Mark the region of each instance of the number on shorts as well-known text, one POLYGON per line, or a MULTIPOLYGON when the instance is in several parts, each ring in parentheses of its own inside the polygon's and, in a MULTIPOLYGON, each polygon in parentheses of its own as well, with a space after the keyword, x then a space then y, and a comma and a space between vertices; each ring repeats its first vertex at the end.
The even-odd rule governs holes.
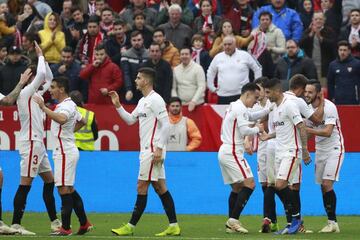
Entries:
POLYGON ((38 162, 38 155, 34 155, 33 158, 33 163, 35 166, 38 162))
POLYGON ((0 111, 0 121, 4 121, 3 115, 3 111, 0 111))
POLYGON ((13 119, 14 121, 18 121, 18 113, 19 112, 15 111, 13 113, 13 119))

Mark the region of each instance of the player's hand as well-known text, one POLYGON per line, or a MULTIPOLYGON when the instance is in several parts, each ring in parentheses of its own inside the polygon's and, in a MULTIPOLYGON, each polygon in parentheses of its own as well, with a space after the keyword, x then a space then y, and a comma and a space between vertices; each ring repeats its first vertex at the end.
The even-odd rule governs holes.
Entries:
POLYGON ((44 100, 43 102, 43 98, 42 100, 41 98, 37 96, 33 96, 32 98, 39 106, 42 110, 44 109, 45 105, 44 100))
POLYGON ((125 98, 127 101, 131 101, 132 97, 133 99, 133 95, 132 90, 131 92, 130 90, 126 92, 125 98))
POLYGON ((257 127, 259 128, 259 133, 263 133, 264 131, 264 125, 260 123, 257 123, 256 126, 257 127))
POLYGON ((35 49, 35 51, 38 57, 43 56, 43 54, 42 50, 38 44, 37 41, 34 41, 35 49))
POLYGON ((253 153, 252 143, 249 139, 245 138, 244 145, 244 149, 247 154, 252 155, 253 153))
POLYGON ((116 108, 120 108, 121 106, 120 102, 119 97, 116 91, 110 91, 109 93, 108 91, 108 96, 110 96, 113 104, 116 108))
POLYGON ((160 164, 160 166, 163 162, 163 160, 162 156, 163 150, 159 148, 156 148, 153 154, 153 164, 160 164))
POLYGON ((32 74, 31 70, 32 69, 28 68, 24 71, 25 72, 21 74, 20 79, 20 84, 25 85, 27 83, 28 83, 29 80, 32 74))
POLYGON ((100 91, 103 96, 107 96, 108 94, 108 89, 106 88, 100 88, 100 91))
POLYGON ((190 103, 189 101, 188 107, 188 111, 191 112, 195 109, 196 105, 196 103, 192 101, 190 103))
POLYGON ((309 165, 311 163, 311 159, 309 153, 307 149, 303 149, 302 153, 302 157, 305 165, 309 165))

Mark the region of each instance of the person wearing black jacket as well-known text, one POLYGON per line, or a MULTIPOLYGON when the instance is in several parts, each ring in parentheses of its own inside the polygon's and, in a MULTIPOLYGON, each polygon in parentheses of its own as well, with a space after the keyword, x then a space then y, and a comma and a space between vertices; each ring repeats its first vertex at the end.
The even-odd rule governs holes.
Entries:
POLYGON ((360 88, 360 61, 351 55, 351 49, 350 44, 346 41, 340 41, 338 44, 338 59, 337 59, 330 63, 328 74, 327 76, 328 80, 328 98, 333 101, 337 105, 346 105, 359 104, 360 88))
POLYGON ((120 64, 122 53, 124 53, 127 49, 131 48, 130 40, 129 36, 125 33, 126 25, 125 21, 119 20, 114 21, 113 35, 109 37, 107 41, 105 43, 105 48, 107 55, 111 58, 112 62, 120 66, 120 64))
POLYGON ((169 101, 171 97, 171 92, 173 80, 173 74, 171 66, 168 62, 162 59, 162 55, 161 48, 160 44, 156 43, 152 43, 150 46, 149 51, 149 60, 141 65, 141 67, 148 67, 153 68, 156 72, 156 77, 157 75, 154 85, 154 90, 163 98, 166 103, 169 103, 169 101))
POLYGON ((74 49, 76 48, 78 41, 82 38, 84 34, 87 30, 87 24, 89 19, 88 15, 83 13, 80 7, 75 6, 71 8, 71 15, 72 17, 66 26, 64 26, 64 30, 66 41, 66 45, 71 47, 74 49))
POLYGON ((341 33, 339 41, 340 40, 345 40, 349 42, 351 46, 351 55, 359 59, 360 59, 360 9, 352 9, 350 13, 350 25, 345 28, 341 33))

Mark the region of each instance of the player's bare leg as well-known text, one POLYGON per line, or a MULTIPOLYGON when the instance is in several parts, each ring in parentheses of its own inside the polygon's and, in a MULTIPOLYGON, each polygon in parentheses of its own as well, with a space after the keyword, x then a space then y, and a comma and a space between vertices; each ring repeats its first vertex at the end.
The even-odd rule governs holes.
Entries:
POLYGON ((181 231, 179 225, 178 226, 177 220, 174 201, 170 193, 167 188, 165 179, 158 179, 158 181, 154 181, 153 180, 152 185, 154 189, 158 195, 161 201, 166 214, 168 218, 169 224, 168 228, 164 231, 160 233, 156 234, 156 236, 176 236, 180 235, 181 231))
POLYGON ((53 232, 59 230, 61 227, 61 221, 57 218, 56 211, 54 193, 54 177, 52 172, 48 170, 48 172, 39 173, 39 174, 42 179, 44 183, 43 188, 43 198, 51 224, 51 229, 53 232))
POLYGON ((226 223, 226 232, 231 233, 248 233, 248 230, 243 227, 239 221, 240 216, 242 211, 246 205, 248 200, 250 197, 255 187, 255 183, 253 177, 245 179, 242 183, 237 183, 231 184, 232 190, 234 192, 238 192, 238 195, 235 203, 229 218, 227 222, 226 223))
POLYGON ((323 199, 324 207, 326 211, 328 218, 328 223, 324 228, 319 231, 321 233, 336 233, 340 232, 336 217, 336 195, 333 189, 333 187, 334 181, 325 179, 322 182, 321 187, 323 199))

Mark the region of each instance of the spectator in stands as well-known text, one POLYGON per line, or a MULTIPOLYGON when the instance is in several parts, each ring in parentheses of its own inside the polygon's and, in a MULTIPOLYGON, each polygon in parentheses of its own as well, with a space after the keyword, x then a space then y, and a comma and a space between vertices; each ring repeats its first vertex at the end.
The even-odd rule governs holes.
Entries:
POLYGON ((105 47, 102 43, 95 47, 95 58, 93 62, 88 64, 85 68, 81 69, 79 76, 83 80, 88 81, 89 85, 88 98, 88 103, 99 104, 111 104, 111 100, 108 96, 108 92, 113 91, 117 91, 122 87, 123 81, 122 73, 118 66, 112 62, 105 52, 105 47))
POLYGON ((172 97, 179 97, 184 104, 187 105, 190 112, 194 110, 196 106, 204 103, 206 84, 205 74, 203 68, 192 60, 192 51, 191 47, 183 47, 180 51, 180 56, 181 64, 174 68, 173 75, 172 97))
POLYGON ((54 77, 65 76, 69 79, 69 87, 70 91, 79 90, 82 94, 84 96, 84 100, 87 101, 88 95, 88 83, 85 81, 80 80, 79 75, 81 68, 80 62, 74 59, 74 53, 72 48, 70 47, 66 47, 62 50, 61 55, 61 62, 57 64, 52 65, 51 68, 54 77))
POLYGON ((359 104, 360 88, 360 60, 354 58, 351 54, 351 45, 346 41, 340 41, 338 44, 338 59, 337 59, 330 63, 329 70, 327 77, 328 81, 328 98, 338 105, 355 104, 359 104))
POLYGON ((252 28, 251 24, 254 11, 253 10, 250 5, 248 0, 233 0, 233 5, 229 10, 229 11, 225 13, 224 18, 230 20, 230 23, 231 21, 233 27, 233 31, 243 37, 247 37, 250 35, 252 28))
POLYGON ((96 15, 96 9, 95 4, 96 0, 88 0, 87 9, 88 11, 86 12, 90 15, 88 16, 96 15))
POLYGON ((313 4, 311 0, 303 0, 298 4, 302 3, 301 4, 299 7, 299 11, 298 11, 302 22, 303 24, 303 29, 308 29, 312 21, 313 15, 314 13, 313 4))
POLYGON ((111 58, 112 62, 120 66, 121 56, 125 51, 131 47, 130 40, 130 39, 125 32, 126 30, 126 24, 124 21, 120 20, 116 20, 114 23, 113 33, 108 39, 105 43, 106 52, 109 57, 111 58))
POLYGON ((254 73, 255 80, 256 79, 262 76, 262 68, 256 60, 247 52, 236 48, 236 38, 233 36, 226 36, 223 41, 223 45, 224 51, 215 56, 211 63, 207 72, 207 86, 211 92, 217 93, 218 97, 218 104, 228 104, 239 99, 242 87, 249 82, 249 70, 251 69, 254 73), (216 75, 217 77, 218 85, 216 88, 214 82, 216 75))
POLYGON ((95 149, 95 142, 98 138, 98 127, 96 121, 95 114, 94 112, 84 108, 84 100, 82 95, 81 92, 74 90, 76 91, 71 91, 69 95, 72 101, 77 105, 77 109, 81 115, 86 121, 86 125, 74 133, 75 141, 75 143, 77 147, 80 151, 94 151, 95 149))
POLYGON ((274 63, 276 63, 285 52, 286 54, 286 46, 285 48, 286 42, 285 37, 281 29, 277 28, 272 22, 272 15, 270 12, 264 11, 259 14, 259 18, 260 22, 259 26, 253 30, 254 33, 258 31, 263 31, 266 35, 266 42, 267 50, 271 53, 272 57, 274 63))
POLYGON ((146 15, 141 11, 138 11, 134 13, 134 24, 132 27, 132 31, 139 31, 142 35, 144 39, 144 45, 146 49, 148 49, 152 41, 153 35, 153 30, 151 26, 149 26, 145 25, 145 19, 146 15))
POLYGON ((350 13, 352 9, 360 9, 360 1, 348 0, 342 0, 342 21, 343 25, 347 24, 349 22, 350 18, 350 13))
POLYGON ((350 25, 346 27, 347 28, 342 31, 340 38, 340 40, 345 40, 349 42, 350 43, 352 56, 356 57, 356 58, 360 59, 360 9, 352 9, 350 13, 350 25))
MULTIPOLYGON (((196 17, 201 15, 203 10, 202 9, 201 5, 201 0, 188 0, 187 7, 193 12, 193 16, 196 17)), ((219 1, 217 0, 210 0, 211 2, 211 10, 213 15, 222 15, 221 9, 221 5, 219 1)))
POLYGON ((92 64, 94 60, 94 49, 102 42, 104 38, 104 34, 100 31, 99 21, 98 17, 94 15, 90 17, 87 26, 87 32, 78 43, 76 50, 75 55, 80 61, 82 65, 92 64))
POLYGON ((5 65, 5 61, 7 58, 7 56, 8 54, 6 45, 2 42, 0 42, 0 69, 5 65))
POLYGON ((197 149, 201 145, 202 139, 201 133, 193 120, 189 118, 182 115, 182 102, 180 98, 176 97, 172 97, 170 100, 168 110, 171 127, 170 128, 168 136, 169 136, 166 147, 168 151, 193 151, 197 149))
POLYGON ((51 64, 60 62, 61 56, 61 51, 65 46, 65 36, 61 29, 62 29, 60 19, 58 14, 53 12, 48 14, 45 18, 44 23, 44 29, 39 32, 39 36, 41 40, 40 48, 42 48, 46 61, 51 64))
POLYGON ((19 29, 21 34, 25 34, 27 32, 36 32, 42 29, 43 27, 43 19, 39 13, 37 11, 35 7, 27 3, 26 3, 23 8, 23 13, 18 15, 17 21, 18 29, 19 29))
POLYGON ((326 86, 326 78, 330 62, 334 60, 336 57, 334 49, 336 45, 334 41, 336 38, 335 34, 332 29, 324 25, 325 21, 324 14, 321 12, 315 12, 313 18, 313 20, 309 28, 304 32, 301 40, 300 41, 300 46, 304 51, 306 55, 310 57, 313 61, 316 67, 317 71, 317 76, 322 86, 326 86))
POLYGON ((292 39, 298 42, 301 38, 303 30, 303 26, 299 14, 294 10, 289 8, 285 5, 286 0, 271 0, 271 5, 264 6, 257 10, 254 15, 252 24, 253 28, 257 27, 259 24, 259 16, 261 12, 266 11, 270 12, 273 17, 273 22, 276 26, 282 30, 285 36, 286 40, 292 39))
POLYGON ((106 5, 105 0, 96 0, 95 3, 95 14, 99 17, 101 17, 101 13, 104 8, 107 7, 107 3, 106 5))
POLYGON ((15 40, 16 27, 8 21, 9 19, 5 16, 7 16, 6 12, 0 14, 0 38, 8 47, 13 45, 15 40))
POLYGON ((182 8, 177 4, 172 4, 169 8, 168 13, 169 11, 169 21, 166 23, 159 25, 159 28, 163 29, 165 33, 166 39, 172 42, 176 48, 180 49, 181 48, 186 45, 190 45, 192 34, 192 30, 189 26, 185 24, 180 21, 182 13, 182 8))
POLYGON ((46 19, 45 18, 48 14, 52 12, 52 11, 51 7, 47 4, 41 1, 35 0, 27 0, 27 2, 36 8, 38 13, 39 13, 42 18, 42 19, 46 19))
POLYGON ((321 0, 321 7, 325 17, 325 26, 331 27, 333 31, 337 34, 339 34, 342 20, 341 4, 341 0, 321 0))
POLYGON ((76 6, 74 6, 71 10, 71 14, 72 18, 71 18, 66 27, 65 32, 66 41, 67 45, 75 49, 78 43, 84 35, 84 34, 87 30, 87 26, 89 18, 88 14, 84 14, 80 8, 76 6))
POLYGON ((179 51, 170 41, 166 40, 165 33, 163 29, 158 28, 154 31, 153 36, 153 41, 159 44, 160 44, 162 52, 162 58, 170 64, 172 68, 176 67, 180 62, 180 56, 179 51))
POLYGON ((173 81, 173 72, 170 64, 166 61, 162 59, 162 55, 161 48, 160 44, 154 42, 150 45, 149 52, 149 58, 151 58, 140 66, 143 67, 148 67, 153 68, 156 72, 156 77, 154 85, 154 90, 163 98, 166 103, 168 103, 171 96, 171 93, 173 81))
POLYGON ((225 19, 226 20, 223 20, 220 26, 220 31, 219 31, 210 51, 209 50, 209 54, 212 58, 219 53, 223 51, 223 39, 227 36, 233 36, 236 40, 236 48, 240 48, 247 47, 247 45, 254 39, 253 35, 248 36, 247 38, 243 38, 235 35, 232 25, 230 21, 225 19))
POLYGON ((7 61, 5 61, 5 65, 1 68, 0 75, 0 91, 3 95, 7 95, 12 91, 19 81, 20 79, 21 74, 26 70, 28 63, 28 62, 23 59, 22 60, 21 52, 20 48, 16 47, 17 46, 12 46, 8 51, 7 61))
POLYGON ((282 89, 285 91, 289 89, 289 79, 296 74, 302 74, 309 79, 317 79, 317 73, 315 65, 312 59, 308 58, 300 48, 295 40, 287 40, 286 45, 287 52, 278 62, 275 71, 274 77, 280 79, 282 83, 282 89))
POLYGON ((22 54, 30 60, 30 64, 34 64, 37 65, 38 59, 35 49, 34 41, 40 42, 36 33, 28 32, 26 32, 22 37, 22 47, 23 51, 22 54))
POLYGON ((210 0, 201 0, 199 4, 200 4, 201 11, 201 15, 195 18, 194 23, 194 33, 196 33, 204 35, 204 43, 203 47, 207 50, 211 49, 212 44, 215 39, 217 31, 218 33, 219 31, 222 18, 212 13, 212 1, 210 0))
POLYGON ((131 33, 131 39, 130 39, 132 47, 123 54, 121 58, 121 67, 123 71, 124 77, 124 89, 123 93, 125 93, 125 99, 128 103, 132 104, 136 104, 142 96, 141 92, 136 89, 135 79, 138 73, 138 69, 140 68, 140 65, 148 60, 148 53, 144 46, 144 42, 143 37, 141 33, 137 31, 131 33))
POLYGON ((204 49, 204 39, 202 35, 198 34, 194 34, 194 35, 192 38, 192 60, 196 63, 202 66, 203 69, 206 74, 208 68, 210 64, 212 59, 210 56, 208 51, 204 49))
POLYGON ((145 21, 146 25, 151 25, 149 26, 155 27, 156 25, 156 18, 157 12, 152 8, 147 7, 146 4, 146 0, 133 0, 131 4, 120 14, 120 19, 129 24, 129 25, 133 25, 134 23, 134 14, 136 11, 140 11, 144 13, 146 17, 145 16, 145 21))
POLYGON ((186 25, 190 26, 194 25, 193 24, 194 17, 192 12, 186 5, 186 4, 185 0, 171 0, 170 3, 171 1, 170 7, 167 1, 163 1, 164 7, 157 15, 156 24, 158 26, 167 22, 171 19, 171 14, 170 10, 172 5, 178 5, 180 8, 180 15, 178 21, 186 25))
POLYGON ((101 30, 104 34, 104 36, 109 36, 113 34, 113 29, 114 17, 112 9, 108 7, 106 7, 101 10, 101 17, 100 28, 101 30))
POLYGON ((62 7, 62 11, 60 15, 61 20, 63 28, 65 29, 72 17, 71 11, 72 7, 72 0, 64 0, 63 3, 62 7))

